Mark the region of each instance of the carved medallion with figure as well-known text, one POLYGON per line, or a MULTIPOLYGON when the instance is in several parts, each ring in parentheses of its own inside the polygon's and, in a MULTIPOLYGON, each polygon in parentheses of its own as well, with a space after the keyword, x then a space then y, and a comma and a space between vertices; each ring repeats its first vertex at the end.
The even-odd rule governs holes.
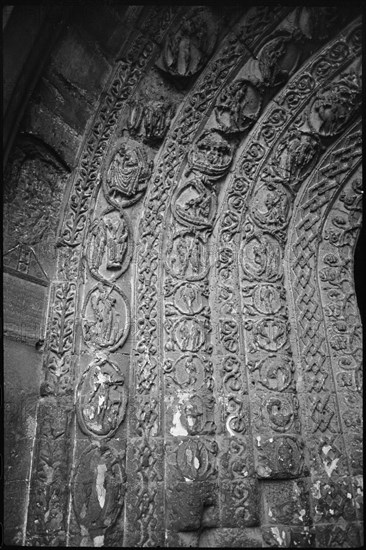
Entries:
POLYGON ((103 176, 103 187, 106 200, 116 208, 127 207, 135 203, 141 198, 145 191, 150 177, 152 173, 153 163, 148 157, 147 151, 145 147, 131 140, 119 139, 114 145, 106 160, 103 176))
POLYGON ((297 191, 301 183, 310 173, 316 164, 323 149, 320 143, 319 137, 315 134, 308 133, 297 130, 292 130, 277 144, 273 158, 275 169, 283 179, 287 182, 291 189, 297 191))
POLYGON ((283 271, 283 267, 282 263, 283 253, 280 243, 275 237, 266 233, 261 234, 256 234, 243 242, 241 256, 241 266, 246 277, 250 280, 258 280, 272 282, 281 278, 283 271))
POLYGON ((178 321, 175 324, 172 330, 172 335, 175 342, 182 351, 189 351, 196 352, 206 343, 205 322, 196 318, 183 317, 178 321))
POLYGON ((108 348, 112 351, 123 345, 128 335, 130 328, 130 314, 129 305, 126 297, 122 291, 113 285, 109 286, 98 283, 98 285, 90 290, 85 300, 82 313, 83 323, 83 334, 85 343, 90 346, 100 348, 108 348))
POLYGON ((244 313, 251 315, 261 314, 268 315, 277 313, 284 307, 285 299, 285 294, 282 287, 270 283, 266 284, 248 285, 243 285, 242 289, 243 307, 244 313))
POLYGON ((188 162, 190 167, 195 170, 207 175, 212 179, 216 179, 221 177, 227 172, 232 161, 234 148, 232 144, 226 139, 216 130, 206 130, 194 143, 188 155, 188 162))
POLYGON ((209 252, 206 245, 206 239, 203 238, 203 235, 195 231, 187 231, 183 230, 170 237, 166 247, 166 268, 173 276, 179 279, 185 279, 189 281, 193 281, 201 279, 207 274, 209 267, 209 252))
POLYGON ((124 384, 124 377, 119 371, 118 367, 110 361, 97 359, 87 369, 82 376, 78 385, 76 394, 77 404, 77 415, 80 426, 83 432, 96 437, 110 437, 114 435, 124 418, 126 409, 127 399, 124 384))
POLYGON ((189 180, 179 187, 175 193, 172 200, 172 208, 173 214, 177 221, 183 225, 187 226, 191 226, 199 228, 207 228, 211 226, 216 215, 217 201, 215 190, 207 186, 204 178, 195 178, 189 180))
POLYGON ((243 132, 251 127, 257 119, 260 113, 262 105, 262 97, 258 89, 250 82, 244 78, 240 78, 231 83, 221 94, 218 100, 214 111, 216 120, 221 131, 225 133, 230 133, 243 132))
POLYGON ((274 38, 264 45, 258 55, 258 65, 261 76, 262 86, 269 87, 277 86, 284 83, 292 75, 296 68, 300 59, 301 49, 294 39, 291 35, 285 35, 274 38))
POLYGON ((291 208, 291 199, 289 193, 283 185, 276 183, 266 183, 259 186, 250 202, 249 210, 252 218, 259 227, 269 230, 280 230, 285 228, 289 220, 291 208))
POLYGON ((132 245, 131 232, 126 218, 121 211, 110 211, 106 210, 100 219, 94 221, 91 225, 88 236, 86 252, 87 263, 90 271, 95 278, 101 281, 115 282, 128 267, 132 251, 132 245))

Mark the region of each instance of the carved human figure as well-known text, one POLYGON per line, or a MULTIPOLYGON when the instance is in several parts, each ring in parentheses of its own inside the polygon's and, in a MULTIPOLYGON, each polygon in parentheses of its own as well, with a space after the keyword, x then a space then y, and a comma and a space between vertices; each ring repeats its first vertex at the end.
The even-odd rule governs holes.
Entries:
POLYGON ((185 363, 185 367, 186 371, 188 374, 188 378, 185 384, 188 387, 194 385, 197 380, 197 367, 195 363, 194 359, 191 355, 186 358, 185 363))
POLYGON ((193 238, 191 242, 191 244, 189 254, 189 261, 191 265, 193 273, 196 274, 200 273, 201 267, 201 253, 200 248, 201 246, 199 240, 195 238, 193 238))
POLYGON ((107 169, 103 179, 104 190, 107 200, 116 207, 127 206, 134 203, 139 199, 146 188, 148 179, 151 174, 153 165, 152 161, 149 161, 144 146, 135 144, 122 139, 117 141, 109 156, 107 158, 107 169))
POLYGON ((196 323, 192 323, 190 331, 190 335, 191 347, 194 350, 198 348, 200 344, 201 338, 201 332, 196 323))
POLYGON ((184 350, 188 349, 189 342, 190 340, 191 332, 188 327, 188 321, 186 318, 181 325, 180 328, 181 344, 181 348, 184 350))
POLYGON ((106 245, 107 239, 105 227, 102 221, 101 221, 93 227, 92 226, 91 233, 91 243, 90 268, 97 271, 101 265, 106 245))
POLYGON ((108 218, 105 221, 108 236, 107 245, 107 269, 112 269, 121 268, 124 256, 127 249, 127 238, 128 236, 127 227, 123 220, 114 222, 108 218))
POLYGON ((193 304, 195 300, 197 297, 197 291, 193 286, 193 285, 189 283, 180 288, 180 295, 182 300, 187 307, 188 313, 193 314, 193 304))
POLYGON ((116 300, 115 296, 111 296, 112 288, 108 291, 104 289, 102 284, 99 284, 96 291, 91 294, 90 302, 93 313, 94 319, 93 321, 86 321, 85 325, 86 329, 86 340, 92 340, 101 346, 113 345, 118 337, 120 329, 120 314, 115 310, 116 300))

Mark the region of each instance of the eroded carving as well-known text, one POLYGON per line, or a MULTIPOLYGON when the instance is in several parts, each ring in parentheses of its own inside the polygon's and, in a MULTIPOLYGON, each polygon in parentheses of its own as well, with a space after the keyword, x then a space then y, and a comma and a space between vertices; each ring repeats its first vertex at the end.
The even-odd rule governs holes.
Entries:
POLYGON ((205 181, 202 177, 201 179, 196 178, 189 180, 179 187, 175 193, 172 200, 172 207, 174 216, 182 225, 200 228, 207 228, 211 226, 216 215, 217 201, 216 195, 214 190, 205 185, 205 181))
POLYGON ((127 398, 124 386, 124 377, 114 363, 106 360, 96 360, 90 365, 82 376, 78 385, 76 397, 77 401, 77 409, 79 424, 83 432, 98 437, 110 437, 114 435, 124 418, 127 404, 127 398))
POLYGON ((222 177, 228 169, 231 163, 233 156, 233 145, 227 140, 216 130, 206 130, 197 140, 194 144, 188 155, 188 161, 191 168, 200 172, 214 179, 222 177))
POLYGON ((83 331, 84 341, 89 345, 114 350, 123 345, 128 335, 130 328, 130 314, 128 301, 122 291, 113 285, 109 286, 98 283, 98 285, 89 291, 85 301, 82 313, 83 321, 83 331))
POLYGON ((225 133, 230 133, 243 132, 251 127, 257 119, 260 113, 262 105, 262 98, 258 89, 246 79, 240 78, 232 83, 223 91, 216 104, 215 111, 215 117, 221 131, 225 133))

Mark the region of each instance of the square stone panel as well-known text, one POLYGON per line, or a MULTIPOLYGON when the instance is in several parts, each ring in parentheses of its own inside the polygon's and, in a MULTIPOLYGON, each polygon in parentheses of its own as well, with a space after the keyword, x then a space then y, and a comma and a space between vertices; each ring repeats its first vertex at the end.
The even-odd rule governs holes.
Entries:
POLYGON ((311 474, 318 477, 327 477, 330 479, 334 479, 348 474, 347 454, 345 449, 343 437, 340 433, 331 434, 329 433, 316 438, 315 437, 307 439, 307 449, 309 456, 309 463, 311 474))
POLYGON ((253 443, 251 436, 237 437, 227 437, 218 437, 219 452, 218 459, 219 474, 221 478, 233 481, 236 480, 242 480, 254 475, 254 470, 253 443))
POLYGON ((151 438, 147 439, 139 438, 134 438, 129 440, 127 452, 126 472, 128 482, 137 480, 141 483, 162 482, 164 474, 163 470, 164 466, 164 443, 162 439, 158 438, 151 438))
POLYGON ((203 482, 180 482, 173 485, 169 485, 166 490, 166 505, 168 528, 179 531, 191 531, 199 529, 203 527, 214 527, 219 525, 219 489, 217 483, 203 482))
POLYGON ((358 548, 362 546, 360 527, 355 523, 348 523, 343 521, 338 523, 335 525, 321 525, 315 527, 316 546, 320 548, 358 548))
POLYGON ((351 482, 350 478, 339 478, 336 480, 331 480, 324 478, 312 479, 310 483, 310 496, 313 520, 315 524, 320 523, 336 523, 349 522, 355 520, 355 504, 352 493, 351 482))
POLYGON ((262 494, 264 509, 264 524, 300 525, 298 526, 310 525, 311 521, 308 488, 308 484, 307 480, 283 480, 279 481, 263 482, 262 487, 262 494))
POLYGON ((258 479, 246 479, 232 482, 225 480, 221 482, 220 487, 221 519, 220 523, 222 527, 250 527, 259 525, 259 504, 258 500, 259 494, 258 483, 258 479))
POLYGON ((137 482, 128 482, 125 501, 126 512, 124 546, 128 547, 157 546, 164 547, 164 497, 165 491, 163 483, 140 484, 137 482))

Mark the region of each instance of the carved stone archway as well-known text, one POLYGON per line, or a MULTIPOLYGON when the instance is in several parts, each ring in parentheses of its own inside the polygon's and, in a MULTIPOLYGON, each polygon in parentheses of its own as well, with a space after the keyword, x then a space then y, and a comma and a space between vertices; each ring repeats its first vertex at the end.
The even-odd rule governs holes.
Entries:
MULTIPOLYGON (((353 257, 361 222, 361 145, 360 122, 361 86, 361 22, 355 13, 347 18, 336 8, 269 6, 224 11, 207 7, 160 7, 129 12, 133 30, 114 61, 79 150, 79 155, 58 208, 57 259, 51 270, 47 324, 43 353, 43 377, 37 412, 21 543, 45 546, 354 547, 361 545, 361 323, 354 290, 353 257)), ((10 159, 9 183, 24 170, 31 181, 33 168, 15 154, 10 159)), ((42 159, 66 179, 67 167, 43 153, 42 159)))

